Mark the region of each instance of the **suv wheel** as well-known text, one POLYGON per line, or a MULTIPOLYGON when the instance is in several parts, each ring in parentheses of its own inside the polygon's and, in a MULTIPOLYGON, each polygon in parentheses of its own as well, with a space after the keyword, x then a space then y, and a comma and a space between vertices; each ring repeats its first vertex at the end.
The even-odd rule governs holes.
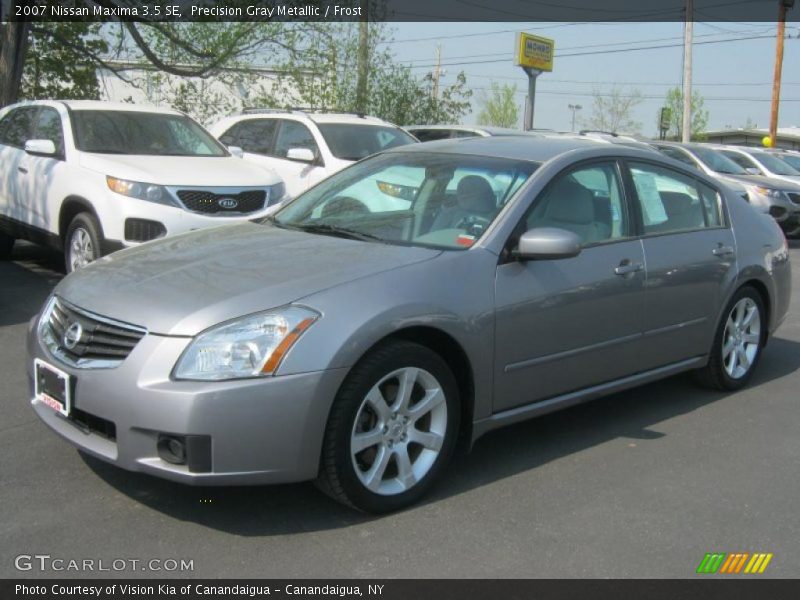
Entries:
POLYGON ((752 375, 759 360, 766 336, 767 326, 766 315, 761 297, 757 291, 749 286, 745 286, 736 293, 726 308, 723 321, 719 324, 707 366, 697 372, 700 382, 708 387, 724 390, 736 390, 744 387, 752 375))
POLYGON ((13 247, 15 242, 15 238, 5 233, 0 232, 0 260, 6 260, 10 258, 12 253, 13 247))
POLYGON ((453 454, 458 431, 460 411, 457 385, 451 370, 440 356, 425 346, 397 340, 379 346, 354 367, 342 386, 332 408, 325 434, 318 486, 337 501, 366 512, 381 513, 401 509, 417 501, 434 483, 453 454))
POLYGON ((66 269, 68 274, 88 264, 101 257, 101 243, 100 228, 94 216, 87 212, 83 212, 74 217, 67 230, 64 249, 66 269))

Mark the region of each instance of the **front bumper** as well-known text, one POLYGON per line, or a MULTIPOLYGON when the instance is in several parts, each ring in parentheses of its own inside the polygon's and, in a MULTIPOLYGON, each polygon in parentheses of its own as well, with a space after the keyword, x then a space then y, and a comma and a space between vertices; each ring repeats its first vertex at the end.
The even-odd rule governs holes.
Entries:
POLYGON ((119 367, 108 369, 76 369, 55 360, 39 342, 34 319, 28 333, 28 368, 30 395, 33 399, 33 358, 40 358, 69 373, 75 380, 73 407, 93 417, 113 423, 116 436, 109 437, 98 430, 83 428, 35 399, 31 401, 34 410, 44 423, 66 440, 91 455, 130 471, 140 471, 182 483, 201 485, 231 485, 296 482, 316 478, 322 441, 330 406, 347 370, 339 369, 268 378, 220 382, 172 381, 169 372, 191 339, 146 335, 119 367), (191 472, 187 466, 172 464, 159 457, 157 444, 160 434, 211 437, 211 471, 191 472))

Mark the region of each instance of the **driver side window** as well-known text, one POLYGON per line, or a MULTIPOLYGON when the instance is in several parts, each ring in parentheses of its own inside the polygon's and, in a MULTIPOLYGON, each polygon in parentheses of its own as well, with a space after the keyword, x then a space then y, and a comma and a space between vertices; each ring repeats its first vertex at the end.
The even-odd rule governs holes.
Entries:
POLYGON ((543 227, 558 228, 573 232, 579 236, 584 246, 627 237, 629 221, 617 169, 614 162, 592 164, 557 175, 537 198, 524 221, 525 230, 543 227))

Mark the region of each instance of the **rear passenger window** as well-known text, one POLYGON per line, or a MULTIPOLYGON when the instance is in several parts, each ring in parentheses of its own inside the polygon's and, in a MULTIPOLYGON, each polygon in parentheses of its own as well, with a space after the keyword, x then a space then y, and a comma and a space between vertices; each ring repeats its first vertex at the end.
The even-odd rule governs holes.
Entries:
POLYGON ((631 162, 630 168, 641 210, 645 234, 657 234, 684 231, 720 226, 722 222, 719 197, 716 191, 692 178, 671 170, 653 165, 631 162))

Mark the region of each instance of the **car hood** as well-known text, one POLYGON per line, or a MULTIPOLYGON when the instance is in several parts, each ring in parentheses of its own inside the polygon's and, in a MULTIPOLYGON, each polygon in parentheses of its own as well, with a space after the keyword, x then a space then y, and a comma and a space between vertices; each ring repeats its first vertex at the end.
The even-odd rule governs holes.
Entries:
POLYGON ((795 190, 800 191, 800 182, 796 183, 789 182, 785 180, 763 176, 755 175, 744 175, 724 174, 723 176, 727 179, 733 180, 744 185, 756 185, 769 188, 795 190))
POLYGON ((110 255, 68 276, 57 286, 55 293, 77 306, 100 315, 145 327, 152 333, 167 335, 190 336, 218 323, 244 315, 285 305, 317 292, 361 278, 430 259, 442 253, 436 250, 358 241, 294 231, 249 222, 242 224, 205 229, 156 241, 110 255))
POLYGON ((248 163, 234 156, 216 157, 191 157, 93 154, 82 152, 80 158, 80 164, 85 168, 110 176, 142 182, 171 186, 190 186, 235 187, 272 185, 280 182, 281 178, 272 171, 260 166, 248 163))

